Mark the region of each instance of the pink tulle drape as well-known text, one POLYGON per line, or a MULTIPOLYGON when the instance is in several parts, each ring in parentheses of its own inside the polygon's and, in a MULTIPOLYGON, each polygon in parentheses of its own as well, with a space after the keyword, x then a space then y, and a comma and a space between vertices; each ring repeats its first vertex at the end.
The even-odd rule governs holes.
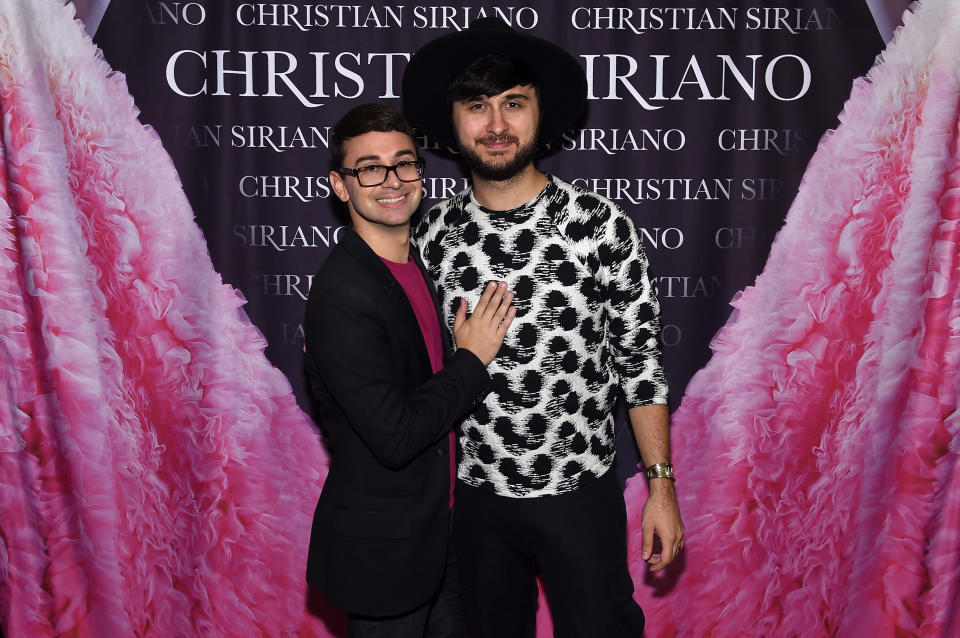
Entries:
POLYGON ((264 339, 241 311, 243 300, 216 274, 174 169, 157 136, 139 124, 122 76, 112 75, 68 7, 55 0, 0 0, 0 370, 0 625, 5 636, 329 636, 326 624, 308 613, 304 569, 312 511, 328 466, 314 427, 296 405, 287 380, 263 357, 264 339))
POLYGON ((955 2, 931 0, 916 7, 869 76, 856 82, 837 129, 822 140, 760 278, 734 300, 735 314, 713 340, 713 359, 692 380, 673 422, 677 487, 689 539, 679 569, 659 579, 642 576, 639 518, 647 486, 633 478, 626 491, 631 518, 631 554, 639 595, 649 619, 648 636, 954 637, 960 635, 960 423, 956 410, 960 379, 960 281, 958 243, 960 216, 960 36, 960 7, 955 2))

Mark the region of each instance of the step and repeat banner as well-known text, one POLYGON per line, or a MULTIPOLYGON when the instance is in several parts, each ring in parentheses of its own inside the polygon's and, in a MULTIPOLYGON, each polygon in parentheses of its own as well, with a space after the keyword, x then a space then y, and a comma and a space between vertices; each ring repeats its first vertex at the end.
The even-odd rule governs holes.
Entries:
MULTIPOLYGON (((401 77, 411 54, 430 39, 465 28, 477 17, 498 15, 517 30, 551 40, 569 50, 581 63, 588 78, 589 108, 581 122, 540 153, 540 168, 616 201, 635 220, 654 272, 663 315, 661 337, 673 409, 678 405, 688 380, 710 358, 709 340, 730 315, 730 299, 755 280, 801 181, 804 169, 824 131, 835 126, 853 79, 867 71, 884 44, 866 2, 811 0, 604 4, 548 0, 459 4, 191 2, 117 0, 107 5, 94 39, 113 68, 125 74, 144 123, 155 129, 173 158, 218 272, 247 298, 246 311, 268 340, 267 355, 290 379, 301 405, 310 412, 302 371, 303 313, 312 278, 342 233, 346 218, 328 184, 330 130, 342 113, 363 102, 381 101, 399 108, 401 77)), ((425 208, 460 191, 469 183, 454 154, 422 135, 417 141, 427 159, 425 208)), ((620 413, 620 477, 634 473, 638 455, 620 413)))

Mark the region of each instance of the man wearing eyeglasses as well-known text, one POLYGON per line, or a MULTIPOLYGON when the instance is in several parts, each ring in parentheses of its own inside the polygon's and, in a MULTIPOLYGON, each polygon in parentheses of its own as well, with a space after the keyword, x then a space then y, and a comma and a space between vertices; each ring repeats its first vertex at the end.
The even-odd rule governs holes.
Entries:
POLYGON ((410 126, 397 111, 381 104, 365 104, 352 109, 333 128, 330 145, 334 169, 329 173, 332 190, 346 205, 353 228, 345 232, 314 279, 306 309, 306 370, 318 422, 326 434, 331 457, 330 469, 316 509, 307 564, 307 581, 336 606, 348 612, 349 637, 465 637, 460 616, 456 568, 449 542, 454 462, 452 428, 486 392, 490 380, 485 368, 496 354, 515 313, 505 283, 489 283, 468 320, 465 301, 460 304, 453 330, 456 352, 439 322, 435 291, 410 243, 410 218, 421 201, 423 161, 418 155, 410 126))

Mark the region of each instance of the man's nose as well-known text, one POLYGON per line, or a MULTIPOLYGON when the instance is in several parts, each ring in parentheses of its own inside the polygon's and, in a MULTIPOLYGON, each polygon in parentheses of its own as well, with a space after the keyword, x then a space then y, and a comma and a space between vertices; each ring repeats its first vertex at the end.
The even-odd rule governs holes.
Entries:
POLYGON ((399 178, 397 171, 399 167, 393 166, 395 167, 388 167, 386 175, 383 184, 383 186, 390 188, 399 188, 403 182, 399 178))
POLYGON ((505 117, 499 109, 491 109, 491 115, 487 125, 487 130, 496 135, 499 135, 505 132, 509 127, 505 117))

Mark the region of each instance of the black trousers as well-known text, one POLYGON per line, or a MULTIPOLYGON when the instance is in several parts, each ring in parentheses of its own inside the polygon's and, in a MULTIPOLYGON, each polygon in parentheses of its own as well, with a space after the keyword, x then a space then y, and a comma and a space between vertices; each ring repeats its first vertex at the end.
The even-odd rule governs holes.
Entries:
POLYGON ((632 597, 633 587, 626 563, 626 514, 621 487, 613 470, 600 478, 590 480, 573 493, 535 498, 506 498, 457 482, 457 513, 454 525, 465 617, 471 638, 530 638, 534 637, 537 596, 536 575, 541 573, 554 622, 555 638, 641 638, 645 616, 632 597))

